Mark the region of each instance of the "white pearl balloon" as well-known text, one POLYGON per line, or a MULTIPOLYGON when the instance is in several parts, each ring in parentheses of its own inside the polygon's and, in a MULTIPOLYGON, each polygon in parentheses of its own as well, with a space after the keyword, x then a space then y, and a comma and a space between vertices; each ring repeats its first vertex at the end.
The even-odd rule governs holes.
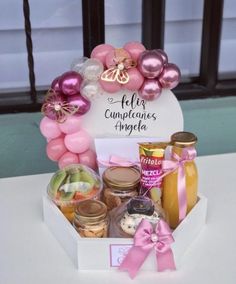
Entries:
POLYGON ((81 86, 80 91, 81 95, 87 97, 89 99, 93 99, 97 97, 97 96, 101 94, 101 88, 99 83, 95 81, 84 81, 81 86))
POLYGON ((102 63, 99 60, 95 59, 88 59, 85 63, 82 68, 82 74, 85 79, 91 81, 97 81, 100 77, 104 69, 104 67, 102 63))
POLYGON ((82 68, 85 63, 88 59, 87 57, 79 57, 81 58, 77 58, 72 61, 71 66, 71 70, 80 73, 82 72, 82 68))

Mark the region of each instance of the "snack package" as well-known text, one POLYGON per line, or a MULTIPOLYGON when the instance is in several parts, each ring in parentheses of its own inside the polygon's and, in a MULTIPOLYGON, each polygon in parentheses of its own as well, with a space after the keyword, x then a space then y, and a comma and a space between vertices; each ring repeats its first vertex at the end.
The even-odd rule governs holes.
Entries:
POLYGON ((162 179, 158 178, 163 174, 162 169, 162 163, 165 154, 165 150, 169 143, 161 142, 158 143, 139 143, 140 164, 141 166, 141 178, 140 195, 145 195, 149 197, 156 203, 161 204, 162 186, 162 179))

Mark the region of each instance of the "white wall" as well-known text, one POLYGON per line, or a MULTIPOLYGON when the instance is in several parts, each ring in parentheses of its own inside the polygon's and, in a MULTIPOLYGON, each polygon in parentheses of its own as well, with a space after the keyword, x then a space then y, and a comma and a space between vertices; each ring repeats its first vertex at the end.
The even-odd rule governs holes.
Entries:
MULTIPOLYGON (((59 74, 68 70, 73 59, 82 55, 83 51, 82 28, 81 0, 30 0, 35 62, 36 82, 38 89, 49 85, 53 78, 59 74)), ((166 10, 165 48, 171 61, 179 65, 183 75, 197 75, 199 68, 202 12, 203 8, 203 0, 196 1, 192 0, 167 0, 166 10)), ((22 6, 22 1, 16 0, 0 1, 0 92, 20 87, 24 88, 28 86, 28 72, 22 6)), ((106 42, 120 47, 126 42, 132 40, 141 40, 141 0, 105 0, 106 42)), ((220 63, 220 72, 235 71, 236 29, 236 2, 232 0, 225 0, 224 19, 220 63)))

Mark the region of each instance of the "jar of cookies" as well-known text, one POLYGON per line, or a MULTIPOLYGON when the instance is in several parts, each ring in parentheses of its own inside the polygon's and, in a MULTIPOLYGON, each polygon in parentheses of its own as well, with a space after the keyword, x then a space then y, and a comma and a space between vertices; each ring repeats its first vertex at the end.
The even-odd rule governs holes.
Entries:
POLYGON ((75 213, 73 224, 74 227, 80 235, 81 237, 96 238, 104 238, 108 236, 108 229, 109 221, 107 213, 107 209, 106 205, 102 202, 97 200, 86 200, 79 203, 76 208, 75 213))
POLYGON ((103 174, 103 178, 104 188, 102 196, 103 201, 107 206, 108 210, 111 210, 116 207, 127 201, 131 198, 138 195, 139 186, 140 182, 140 172, 138 168, 134 167, 129 167, 113 166, 115 167, 110 167, 105 170, 103 174))
POLYGON ((119 238, 121 237, 126 238, 132 238, 135 234, 136 230, 142 219, 147 219, 150 223, 154 225, 158 223, 160 219, 166 220, 164 212, 162 208, 157 204, 153 202, 150 198, 143 196, 137 196, 129 200, 130 201, 126 203, 115 209, 110 213, 111 222, 109 232, 110 237, 119 238))

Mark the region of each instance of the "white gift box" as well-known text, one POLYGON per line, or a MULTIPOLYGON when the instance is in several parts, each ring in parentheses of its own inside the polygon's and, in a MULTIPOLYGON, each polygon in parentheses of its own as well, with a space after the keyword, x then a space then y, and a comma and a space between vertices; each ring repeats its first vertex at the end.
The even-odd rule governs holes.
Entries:
MULTIPOLYGON (((55 204, 45 195, 43 198, 43 206, 44 220, 50 230, 65 250, 75 265, 80 270, 110 270, 118 267, 127 251, 127 249, 131 247, 133 240, 126 238, 81 238, 81 237, 55 204)), ((178 268, 187 249, 195 239, 204 225, 206 220, 207 204, 207 200, 204 196, 200 195, 197 203, 187 216, 173 232, 174 241, 172 248, 177 268, 178 268)), ((153 251, 145 261, 141 269, 144 270, 156 270, 156 261, 154 253, 153 251)))
MULTIPOLYGON (((152 102, 144 102, 140 101, 139 97, 131 92, 100 96, 98 100, 93 105, 91 111, 91 115, 87 116, 83 126, 95 137, 103 137, 95 141, 98 158, 102 160, 108 160, 110 155, 116 155, 124 157, 132 161, 138 161, 138 149, 137 142, 168 140, 171 134, 174 132, 183 130, 183 118, 181 109, 178 102, 171 91, 167 90, 163 90, 161 97, 157 100, 152 102), (116 127, 120 122, 120 118, 131 112, 135 114, 135 118, 126 118, 121 121, 123 131, 116 127), (144 128, 138 129, 136 125, 137 121, 136 115, 144 114, 140 122, 144 128), (146 112, 156 119, 145 119, 146 112), (119 114, 118 118, 113 119, 111 114, 119 114), (133 127, 134 131, 131 134, 128 127, 133 127), (104 137, 113 137, 113 140, 108 138, 104 139, 104 137), (115 140, 114 137, 121 137, 115 140)), ((80 270, 104 270, 117 269, 128 250, 132 246, 133 240, 124 238, 82 238, 54 203, 45 195, 43 198, 43 206, 44 220, 50 230, 65 250, 75 265, 80 270)), ((176 229, 174 230, 173 235, 175 241, 172 245, 172 250, 174 255, 176 266, 179 267, 182 258, 185 252, 205 224, 207 207, 207 201, 204 196, 200 195, 196 205, 176 229)), ((154 250, 152 251, 142 266, 141 270, 156 270, 156 262, 154 250)), ((101 174, 104 168, 99 168, 101 174)))

